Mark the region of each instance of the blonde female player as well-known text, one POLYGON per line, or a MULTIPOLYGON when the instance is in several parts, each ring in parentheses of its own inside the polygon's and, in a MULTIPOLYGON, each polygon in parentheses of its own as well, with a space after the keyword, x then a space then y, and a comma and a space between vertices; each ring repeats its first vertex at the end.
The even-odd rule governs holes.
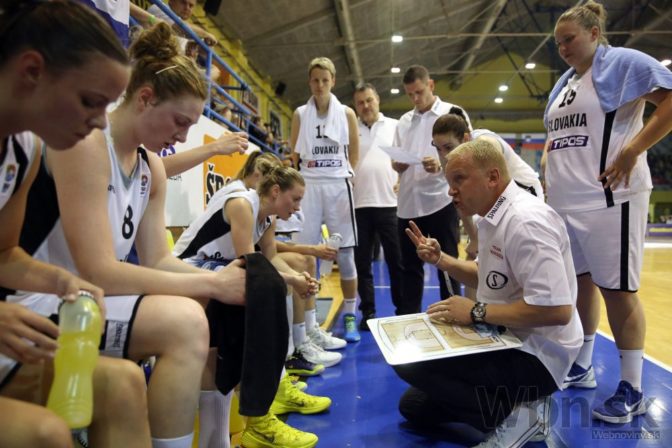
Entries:
MULTIPOLYGON (((291 306, 292 316, 290 322, 292 326, 289 357, 286 364, 287 369, 290 373, 306 376, 318 375, 327 367, 335 366, 343 359, 341 354, 325 350, 343 348, 347 343, 343 340, 332 336, 320 328, 316 320, 316 299, 313 293, 306 298, 294 293, 292 299, 291 306)), ((279 257, 293 269, 299 272, 307 272, 312 276, 316 275, 315 256, 327 260, 334 260, 337 254, 336 250, 324 244, 317 245, 291 244, 278 238, 278 234, 288 221, 281 218, 276 220, 276 246, 279 257)), ((270 153, 252 152, 236 177, 236 182, 241 182, 247 188, 256 189, 260 181, 273 167, 282 166, 282 162, 277 157, 270 153)), ((291 305, 288 301, 288 313, 291 305)), ((295 213, 290 219, 295 218, 295 213)))
MULTIPOLYGON (((275 266, 288 284, 304 297, 317 293, 317 281, 305 273, 299 273, 290 268, 277 254, 275 236, 275 217, 286 219, 299 209, 305 184, 300 174, 295 169, 283 167, 265 160, 263 155, 252 154, 252 160, 245 165, 254 168, 251 174, 229 184, 214 194, 204 212, 185 231, 175 245, 174 253, 191 264, 213 270, 219 269, 238 257, 255 251, 255 244, 275 266), (246 182, 250 185, 257 184, 256 189, 247 189, 246 182)), ((284 374, 270 412, 266 416, 250 418, 242 437, 243 445, 251 447, 308 447, 317 443, 317 436, 294 429, 276 418, 274 414, 292 411, 310 414, 325 411, 331 404, 330 398, 310 396, 300 391, 292 384, 284 374)))
MULTIPOLYGON (((61 268, 34 260, 18 247, 28 191, 40 164, 39 149, 43 143, 31 131, 42 137, 46 143, 59 150, 68 148, 94 129, 105 127, 105 107, 121 93, 128 79, 127 56, 110 28, 86 7, 74 2, 6 2, 1 3, 0 16, 0 174, 0 228, 0 284, 4 287, 48 292, 69 301, 74 299, 80 289, 91 291, 105 313, 101 289, 61 268)), ((0 301, 0 446, 9 448, 35 446, 72 447, 72 437, 65 421, 43 407, 45 397, 40 393, 39 376, 49 374, 56 347, 57 327, 40 308, 0 301)), ((100 358, 94 373, 94 410, 89 439, 99 447, 150 447, 143 375, 139 368, 129 361, 100 358)))
POLYGON ((354 258, 354 248, 357 243, 352 186, 353 169, 359 160, 359 141, 356 115, 352 109, 341 104, 336 96, 331 93, 336 81, 336 70, 332 61, 324 57, 312 59, 308 68, 309 84, 312 95, 306 104, 296 109, 292 119, 290 144, 293 158, 306 181, 306 194, 303 210, 305 216, 304 229, 295 236, 296 243, 315 245, 321 241, 321 225, 326 224, 330 233, 338 233, 344 238, 337 257, 344 300, 344 313, 345 339, 350 342, 356 342, 360 340, 355 317, 356 309, 357 276, 354 258))
MULTIPOLYGON (((28 215, 35 226, 24 228, 22 244, 39 258, 71 269, 104 288, 107 294, 107 327, 102 347, 103 353, 138 360, 156 355, 157 359, 148 387, 149 418, 154 447, 191 447, 193 435, 193 424, 201 387, 201 377, 208 353, 208 326, 202 306, 191 298, 205 302, 211 298, 227 303, 244 304, 244 273, 237 262, 217 273, 199 270, 171 256, 165 240, 164 208, 166 181, 163 165, 155 153, 172 143, 185 140, 189 128, 200 116, 206 97, 205 83, 192 61, 180 55, 169 26, 160 24, 142 34, 130 50, 134 69, 123 101, 108 117, 111 126, 104 130, 97 130, 69 151, 59 152, 49 149, 45 154, 46 163, 30 193, 28 215), (123 262, 134 241, 141 266, 123 262), (57 198, 59 207, 51 211, 44 210, 45 197, 57 198)), ((38 302, 51 307, 55 297, 34 295, 17 299, 38 302)))
POLYGON ((546 176, 548 203, 563 216, 570 236, 578 283, 577 305, 584 329, 584 345, 565 382, 566 386, 594 388, 596 384, 592 363, 593 343, 599 320, 598 287, 605 300, 610 326, 619 350, 621 364, 621 380, 614 395, 592 411, 594 417, 612 423, 624 423, 647 411, 647 401, 643 396, 641 386, 646 323, 638 292, 650 193, 652 186, 650 173, 646 160, 646 151, 672 130, 672 73, 656 60, 636 50, 608 46, 604 31, 606 13, 602 5, 590 1, 564 12, 557 21, 554 34, 560 56, 571 67, 558 81, 551 93, 545 115, 545 124, 548 130, 546 176), (657 106, 645 125, 642 119, 647 101, 657 106))

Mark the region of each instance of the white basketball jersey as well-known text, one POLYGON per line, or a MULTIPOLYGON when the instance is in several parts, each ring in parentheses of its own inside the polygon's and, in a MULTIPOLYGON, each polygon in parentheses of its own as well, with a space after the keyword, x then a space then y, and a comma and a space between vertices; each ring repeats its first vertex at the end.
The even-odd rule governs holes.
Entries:
POLYGON ((0 156, 0 210, 4 207, 12 195, 17 192, 28 171, 34 156, 35 150, 35 142, 33 134, 29 132, 25 132, 17 134, 11 135, 5 139, 4 146, 5 150, 0 156))
POLYGON ((538 174, 533 170, 531 166, 524 161, 502 137, 495 133, 486 129, 477 129, 471 132, 472 139, 476 139, 482 136, 493 138, 499 142, 511 178, 521 187, 529 191, 531 188, 537 197, 543 198, 543 190, 540 183, 538 174))
MULTIPOLYGON (((317 118, 308 122, 305 112, 307 106, 303 104, 298 110, 301 120, 301 125, 306 131, 310 137, 310 158, 302 158, 300 164, 300 169, 301 173, 306 180, 333 179, 349 178, 353 176, 353 172, 348 159, 348 145, 342 145, 325 135, 324 131, 327 120, 327 116, 317 118)), ((345 114, 345 106, 342 113, 345 114)))
MULTIPOLYGON (((128 178, 122 171, 117 161, 108 127, 105 131, 108 155, 110 160, 110 177, 108 187, 108 214, 114 245, 116 258, 121 261, 125 261, 135 240, 137 230, 149 200, 151 184, 151 174, 145 149, 138 147, 136 164, 132 174, 128 178)), ((52 179, 45 180, 43 176, 50 176, 42 168, 30 194, 26 220, 26 224, 33 222, 42 222, 43 229, 39 229, 25 225, 22 232, 22 246, 31 254, 33 247, 38 246, 33 256, 37 259, 60 266, 74 273, 78 272, 65 238, 58 209, 55 210, 56 216, 42 216, 31 202, 50 197, 55 198, 55 186, 52 179), (49 191, 32 191, 36 188, 49 191), (24 246, 24 236, 29 245, 24 246), (37 237, 41 240, 31 242, 37 237)))
POLYGON ((217 191, 212 197, 205 210, 183 233, 177 242, 173 251, 174 255, 181 258, 224 260, 233 260, 237 258, 231 234, 231 224, 224 219, 224 207, 229 200, 235 198, 245 198, 252 207, 253 217, 255 224, 253 232, 253 244, 257 243, 271 224, 273 218, 267 217, 262 223, 258 222, 260 199, 256 190, 250 189, 245 189, 244 185, 229 185, 217 191))
POLYGON ((546 184, 549 204, 558 211, 565 212, 601 209, 625 202, 632 194, 652 189, 652 183, 645 152, 640 155, 631 174, 628 188, 622 182, 615 191, 605 190, 597 177, 612 164, 623 148, 643 128, 644 99, 639 99, 626 104, 615 111, 605 113, 601 108, 592 80, 592 69, 580 76, 576 75, 571 78, 549 108, 547 127, 549 144, 546 171, 546 184))

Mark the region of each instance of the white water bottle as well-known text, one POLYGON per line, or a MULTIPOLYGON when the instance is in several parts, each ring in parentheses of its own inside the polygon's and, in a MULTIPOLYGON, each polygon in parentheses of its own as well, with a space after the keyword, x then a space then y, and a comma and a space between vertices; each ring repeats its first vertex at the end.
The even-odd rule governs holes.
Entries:
MULTIPOLYGON (((320 260, 320 277, 324 277, 330 275, 332 271, 333 267, 333 260, 320 260)), ((333 233, 327 242, 327 246, 336 250, 337 251, 339 250, 343 240, 342 236, 338 233, 333 233)))

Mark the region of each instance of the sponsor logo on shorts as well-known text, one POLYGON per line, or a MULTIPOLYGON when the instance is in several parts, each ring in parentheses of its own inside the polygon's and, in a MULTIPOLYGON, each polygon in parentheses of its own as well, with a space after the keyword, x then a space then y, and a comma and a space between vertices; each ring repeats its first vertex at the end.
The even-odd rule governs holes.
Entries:
POLYGON ((508 277, 502 273, 493 270, 489 272, 486 278, 486 282, 487 286, 491 289, 497 290, 503 288, 508 282, 508 277))
POLYGON ((574 135, 558 138, 553 140, 550 146, 549 150, 565 149, 572 148, 586 148, 589 140, 588 136, 582 135, 574 135))
POLYGON ((306 163, 306 168, 322 168, 341 167, 343 161, 339 159, 328 159, 324 160, 311 160, 306 163))
POLYGON ((105 347, 105 351, 112 350, 122 350, 127 332, 128 328, 128 322, 118 321, 108 321, 107 335, 105 347))

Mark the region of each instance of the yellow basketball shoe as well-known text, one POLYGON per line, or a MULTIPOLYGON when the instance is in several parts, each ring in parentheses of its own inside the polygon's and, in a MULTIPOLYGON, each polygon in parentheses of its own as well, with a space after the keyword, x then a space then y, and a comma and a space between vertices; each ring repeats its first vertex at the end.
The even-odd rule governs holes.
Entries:
POLYGON ((249 417, 247 424, 241 439, 241 444, 246 448, 312 448, 318 443, 318 437, 314 434, 298 430, 286 424, 278 419, 273 413, 270 412, 263 417, 249 417))
POLYGON ((329 408, 332 400, 328 397, 323 397, 310 395, 300 390, 296 385, 292 384, 289 375, 285 375, 281 380, 274 400, 269 410, 276 415, 283 414, 290 412, 297 412, 303 414, 313 414, 321 412, 329 408))

